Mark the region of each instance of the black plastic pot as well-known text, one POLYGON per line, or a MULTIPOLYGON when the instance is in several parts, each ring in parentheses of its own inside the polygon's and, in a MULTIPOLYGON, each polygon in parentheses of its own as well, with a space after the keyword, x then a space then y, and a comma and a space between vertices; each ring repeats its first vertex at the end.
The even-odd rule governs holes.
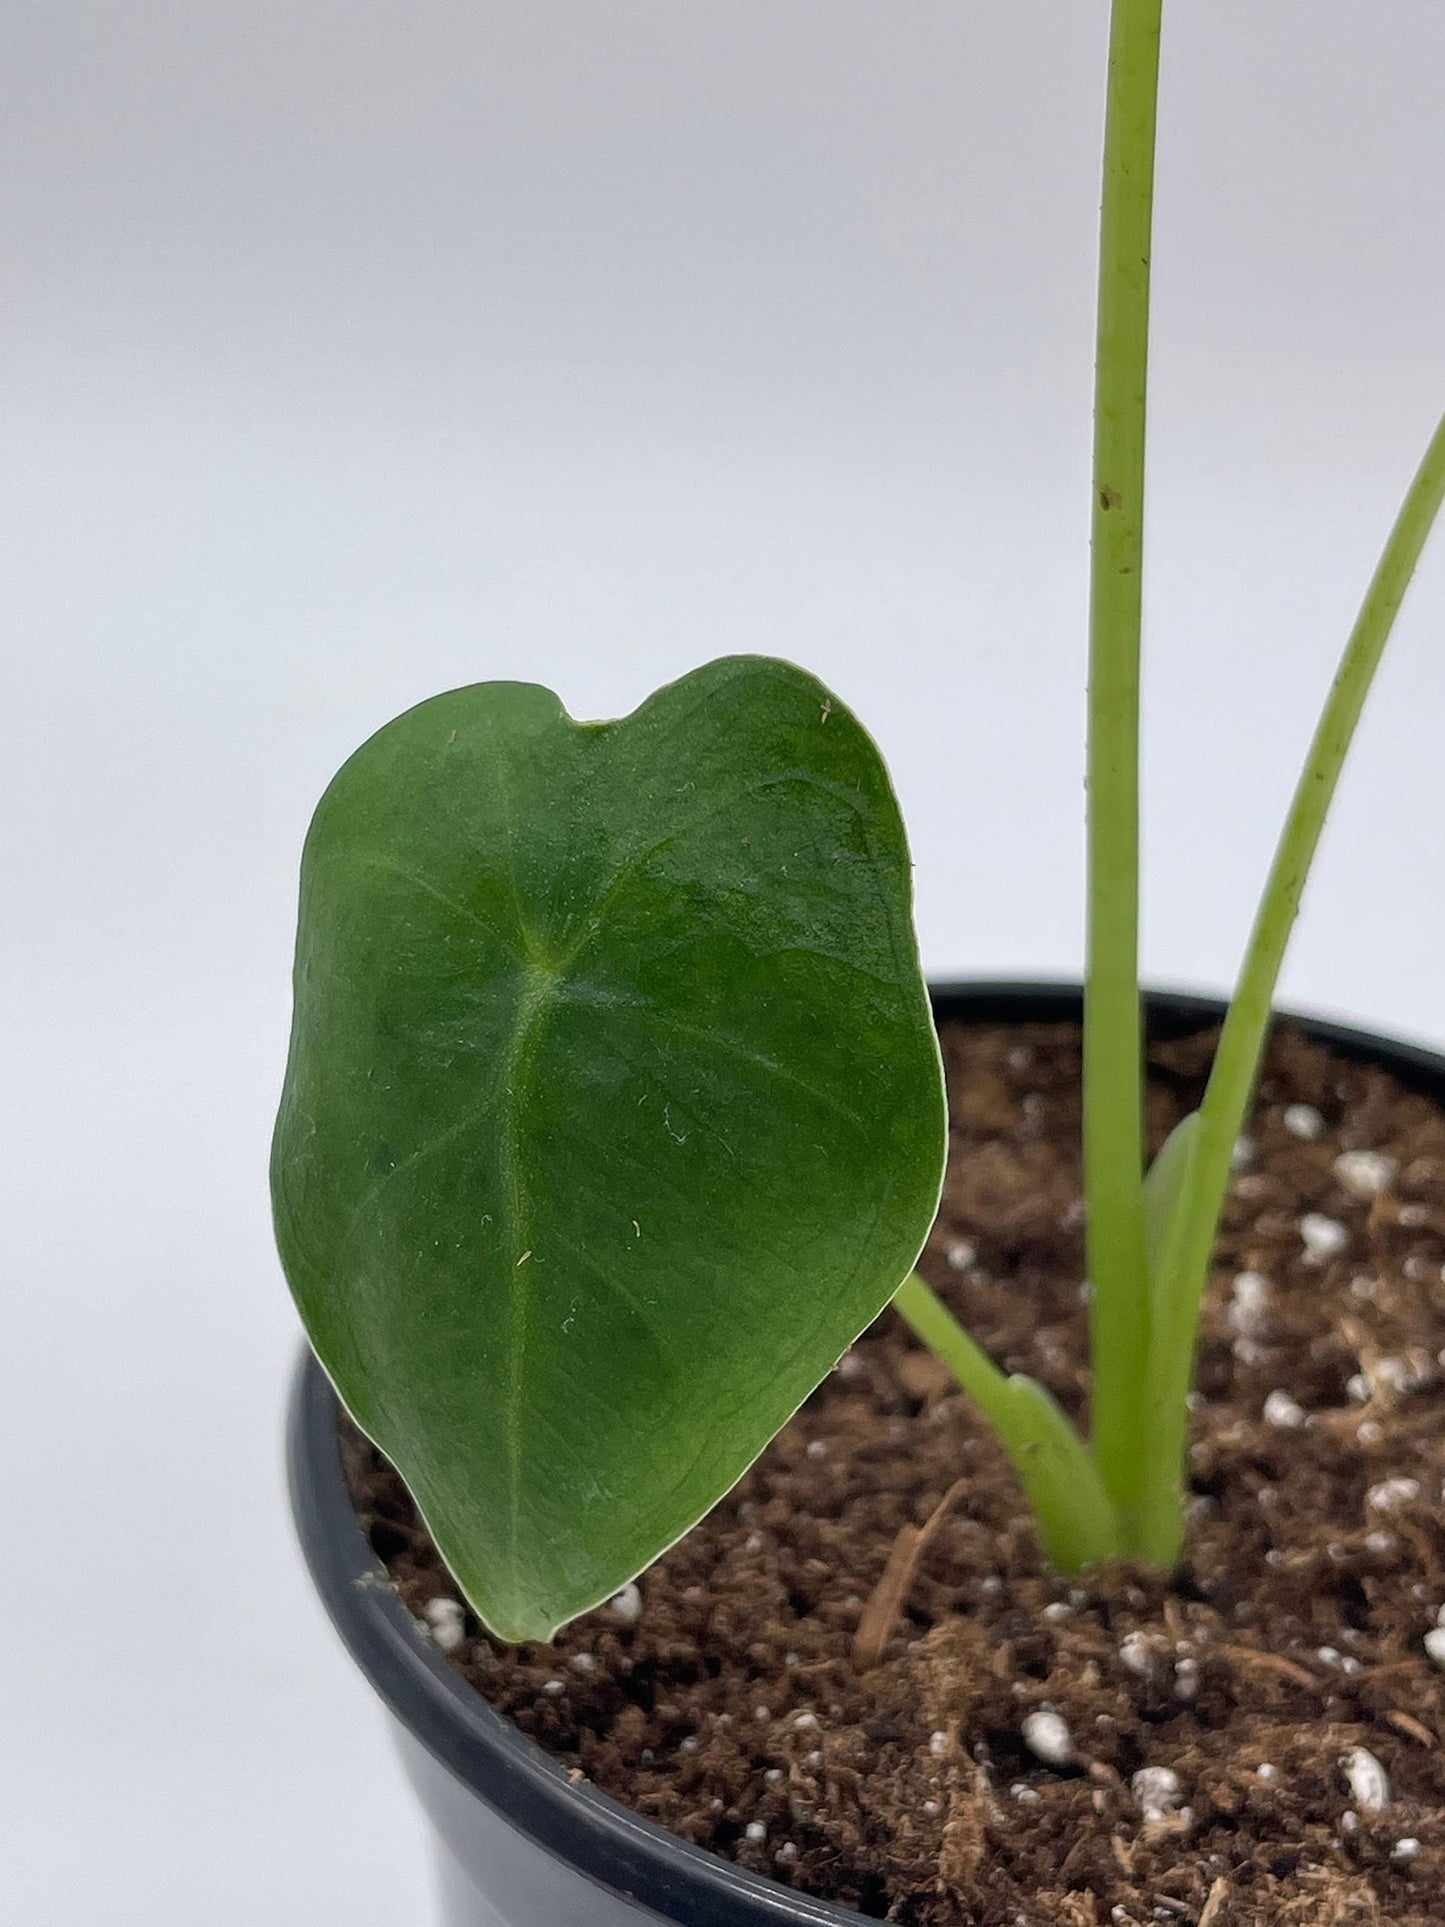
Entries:
MULTIPOLYGON (((289 1471, 294 1514, 305 1556, 326 1608, 352 1655, 391 1713, 406 1768, 436 1833, 445 1927, 621 1927, 658 1919, 691 1927, 856 1927, 859 1915, 797 1894, 683 1841, 567 1773, 491 1709, 423 1635, 394 1593, 356 1519, 344 1484, 338 1445, 338 1402, 324 1374, 308 1352, 297 1375, 289 1422, 289 1471)), ((939 1020, 1039 1022, 1079 1019, 1082 993, 1070 985, 982 983, 934 987, 933 1004, 939 1020)), ((1445 1058, 1419 1048, 1316 1020, 1294 1018, 1305 1034, 1345 1055, 1381 1064, 1407 1084, 1445 1103, 1445 1058)), ((1149 1029, 1157 1036, 1181 1035, 1219 1020, 1223 1006, 1215 999, 1155 992, 1148 997, 1149 1029)))

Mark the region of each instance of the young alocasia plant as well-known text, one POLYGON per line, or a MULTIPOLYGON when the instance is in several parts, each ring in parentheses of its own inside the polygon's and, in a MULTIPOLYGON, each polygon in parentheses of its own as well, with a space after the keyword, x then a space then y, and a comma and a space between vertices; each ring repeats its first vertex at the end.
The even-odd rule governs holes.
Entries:
POLYGON ((900 815, 877 749, 850 713, 800 669, 742 657, 700 668, 616 723, 576 724, 546 689, 504 682, 465 688, 424 703, 382 729, 341 770, 319 806, 304 853, 292 1047, 273 1156, 279 1248, 315 1348, 356 1420, 399 1466, 457 1580, 487 1623, 507 1639, 541 1638, 622 1586, 716 1502, 895 1292, 925 1240, 939 1196, 946 1139, 940 1064, 912 929, 910 864, 900 815))
POLYGON ((462 1590, 500 1635, 541 1638, 624 1583, 709 1509, 888 1300, 958 1376, 1008 1450, 1052 1559, 1066 1570, 1122 1555, 1171 1570, 1182 1546, 1185 1420, 1198 1317, 1233 1147, 1252 1093, 1283 953, 1338 775, 1395 616, 1445 493, 1445 422, 1428 445, 1351 634, 1281 837, 1202 1104, 1144 1169, 1138 930, 1138 735, 1147 345, 1155 123, 1162 0, 1116 0, 1112 11, 1100 259, 1089 689, 1089 918, 1084 1035, 1084 1151, 1093 1387, 1088 1441, 1035 1381, 1002 1373, 912 1270, 938 1199, 945 1142, 941 1073, 911 927, 909 861, 898 811, 876 749, 843 705, 790 665, 741 657, 696 670, 617 723, 577 725, 539 688, 487 683, 427 702, 382 730, 341 771, 320 805, 305 851, 291 1054, 273 1158, 273 1187, 281 1254, 315 1348, 355 1418, 403 1472, 462 1590))

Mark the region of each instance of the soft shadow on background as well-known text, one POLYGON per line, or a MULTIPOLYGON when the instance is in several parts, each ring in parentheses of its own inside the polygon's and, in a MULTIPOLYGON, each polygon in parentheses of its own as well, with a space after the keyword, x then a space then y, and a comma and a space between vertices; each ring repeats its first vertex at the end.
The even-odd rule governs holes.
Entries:
MULTIPOLYGON (((7 239, 4 753, 0 758, 7 1385, 0 1425, 12 1475, 3 1768, 7 1901, 30 1927, 189 1921, 398 1927, 427 1917, 419 1837, 380 1730, 302 1583, 281 1502, 276 1433, 294 1326, 270 1248, 263 1161, 284 1046, 295 867, 309 809, 338 761, 389 714, 442 687, 501 675, 547 681, 578 716, 615 714, 710 655, 763 649, 805 662, 863 714, 891 761, 913 834, 924 955, 934 973, 1073 973, 1081 961, 1083 644, 1094 231, 1106 4, 678 4, 673 0, 462 6, 21 3, 7 22, 0 152, 7 239)), ((1149 580, 1147 966, 1156 978, 1219 986, 1231 975, 1295 767, 1380 541, 1445 395, 1445 146, 1438 137, 1445 15, 1422 0, 1219 0, 1168 20, 1158 210, 1152 556, 1149 580)), ((1400 627, 1341 793, 1287 975, 1288 998, 1445 1041, 1445 553, 1437 543, 1400 627)))

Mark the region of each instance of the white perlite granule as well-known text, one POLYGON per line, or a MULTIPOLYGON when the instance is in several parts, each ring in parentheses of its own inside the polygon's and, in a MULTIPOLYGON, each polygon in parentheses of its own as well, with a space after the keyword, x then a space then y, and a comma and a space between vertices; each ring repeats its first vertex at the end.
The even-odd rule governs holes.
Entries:
POLYGON ((1028 1749, 1044 1764, 1059 1767, 1071 1764, 1076 1756, 1069 1726, 1055 1710, 1043 1708, 1030 1713, 1022 1723, 1022 1736, 1028 1749))
POLYGON ((1430 1629, 1424 1636, 1423 1644, 1427 1655, 1436 1666, 1445 1669, 1445 1625, 1438 1625, 1430 1629))
POLYGON ((1313 1106, 1302 1103, 1295 1103, 1287 1106, 1283 1112, 1282 1121, 1286 1130, 1296 1138, 1306 1141, 1316 1141, 1323 1135, 1325 1124, 1321 1113, 1313 1106))
POLYGON ((1364 1814, 1378 1815, 1389 1805, 1391 1796, 1390 1784, 1384 1768, 1376 1756, 1365 1747, 1354 1747, 1341 1758, 1341 1766, 1356 1806, 1364 1814))
POLYGON ((1226 1309, 1227 1322, 1234 1335, 1233 1353, 1245 1364, 1257 1364, 1263 1359, 1259 1341, 1266 1323, 1271 1289, 1270 1281, 1262 1273, 1246 1270, 1236 1275, 1230 1301, 1226 1309))
POLYGON ((1262 1414, 1265 1422, 1275 1428, 1292 1430, 1301 1428, 1306 1423, 1307 1413, 1297 1401, 1281 1388, 1270 1392, 1264 1401, 1262 1414))
POLYGON ((1368 1510, 1380 1512, 1398 1511, 1414 1502, 1419 1496, 1421 1487, 1418 1480, 1411 1477, 1396 1475, 1383 1480, 1370 1487, 1366 1494, 1366 1505, 1368 1510))
POLYGON ((760 1844, 767 1840, 767 1827, 761 1822, 754 1821, 748 1823, 745 1828, 745 1837, 751 1844, 760 1844))
POLYGON ((1236 1275, 1227 1314, 1230 1328, 1241 1335, 1252 1333, 1259 1325, 1267 1310, 1271 1289, 1269 1278, 1258 1272, 1247 1270, 1236 1275))
POLYGON ((1147 1677, 1153 1670, 1153 1649, 1149 1637, 1137 1631, 1127 1634, 1118 1648, 1120 1661, 1126 1669, 1138 1677, 1147 1677))
POLYGON ((1350 1239, 1350 1233, 1345 1225, 1320 1213, 1307 1213, 1300 1220, 1299 1231, 1309 1262, 1320 1263, 1344 1250, 1350 1239))
POLYGON ((643 1602, 639 1587, 634 1583, 628 1583, 608 1603, 613 1616, 626 1625, 635 1625, 641 1618, 643 1602))
POLYGON ((1397 1162, 1381 1152, 1361 1149, 1344 1152, 1335 1159, 1333 1168, 1342 1185, 1353 1195, 1362 1199, 1372 1199, 1388 1189, 1398 1170, 1397 1162))
POLYGON ((425 1607, 426 1629, 434 1643, 444 1652, 451 1653, 459 1650, 465 1639, 465 1610, 457 1601, 442 1597, 428 1601, 425 1607))
POLYGON ((1150 1766, 1141 1769, 1134 1774, 1131 1781, 1131 1790, 1146 1820, 1156 1822, 1179 1807, 1182 1789, 1178 1774, 1166 1767, 1150 1766))
POLYGON ((1427 1360, 1422 1359, 1417 1363, 1405 1357, 1390 1355, 1376 1360, 1373 1377, 1399 1395, 1406 1396, 1422 1390, 1430 1381, 1430 1369, 1427 1360))

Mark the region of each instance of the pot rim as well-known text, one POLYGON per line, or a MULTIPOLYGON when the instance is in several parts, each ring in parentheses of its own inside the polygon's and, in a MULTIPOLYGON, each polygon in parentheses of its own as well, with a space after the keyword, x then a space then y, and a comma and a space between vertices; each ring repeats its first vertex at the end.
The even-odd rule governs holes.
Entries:
MULTIPOLYGON (((478 1798, 544 1851, 605 1888, 686 1927, 857 1927, 857 1912, 799 1893, 679 1838, 568 1771, 493 1709, 421 1631, 395 1591, 358 1522, 344 1480, 337 1427, 341 1401, 308 1346, 296 1371, 288 1416, 287 1469, 293 1515, 307 1565, 335 1629, 374 1689, 398 1721, 478 1798)), ((935 983, 929 989, 936 1018, 1028 1022, 1077 1021, 1083 996, 1078 982, 986 980, 935 983)), ((1380 1062, 1410 1085, 1445 1103, 1445 1056, 1421 1046, 1307 1015, 1282 1010, 1276 1016, 1344 1056, 1380 1062)), ((1222 998, 1185 991, 1145 989, 1145 1008, 1154 1035, 1173 1037, 1218 1021, 1226 1008, 1222 998)))

